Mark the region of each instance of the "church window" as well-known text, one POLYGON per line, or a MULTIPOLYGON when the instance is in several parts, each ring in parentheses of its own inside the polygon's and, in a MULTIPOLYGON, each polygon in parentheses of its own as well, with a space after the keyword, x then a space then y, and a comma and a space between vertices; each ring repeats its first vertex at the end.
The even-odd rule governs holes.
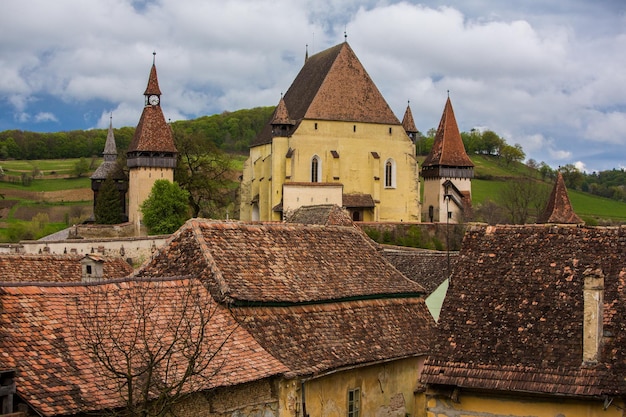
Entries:
POLYGON ((318 130, 318 124, 316 121, 314 125, 315 130, 318 130))
POLYGON ((385 163, 385 188, 395 188, 396 186, 396 180, 395 176, 396 172, 396 165, 394 160, 392 159, 388 159, 385 163))
POLYGON ((356 125, 353 125, 353 132, 356 132, 356 125))
POLYGON ((322 166, 321 160, 319 156, 316 155, 312 157, 311 163, 311 182, 321 182, 321 164, 322 166))

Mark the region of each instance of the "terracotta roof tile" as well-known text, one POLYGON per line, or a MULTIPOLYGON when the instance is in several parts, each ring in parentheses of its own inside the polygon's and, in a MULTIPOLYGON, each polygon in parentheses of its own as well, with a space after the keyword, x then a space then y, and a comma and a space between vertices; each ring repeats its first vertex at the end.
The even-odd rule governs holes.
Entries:
MULTIPOLYGON (((94 316, 115 327, 117 344, 131 343, 124 332, 133 327, 126 324, 136 313, 133 291, 139 291, 154 301, 152 313, 163 325, 153 329, 149 334, 162 341, 172 336, 172 326, 167 326, 168 320, 183 318, 186 311, 177 300, 181 299, 180 291, 192 290, 214 313, 209 323, 207 347, 221 343, 225 334, 231 334, 224 347, 204 373, 207 378, 193 379, 184 391, 188 392, 243 383, 286 372, 287 368, 261 348, 247 331, 236 324, 227 309, 215 304, 203 285, 198 282, 181 279, 165 280, 126 281, 95 285, 37 286, 12 286, 0 288, 0 346, 2 366, 16 369, 16 382, 18 394, 43 415, 70 415, 124 405, 120 396, 114 393, 114 382, 101 370, 101 364, 91 356, 86 345, 80 319, 97 301, 101 306, 106 300, 113 307, 94 316)), ((181 357, 176 354, 171 357, 173 362, 182 361, 181 357)))
POLYGON ((371 208, 375 207, 375 203, 373 197, 369 194, 360 194, 354 193, 352 194, 343 194, 342 199, 342 205, 345 207, 357 208, 355 207, 371 208))
POLYGON ((348 214, 343 209, 336 205, 317 205, 313 206, 303 206, 298 208, 291 214, 287 220, 288 223, 292 223, 325 225, 348 226, 353 226, 354 224, 348 214))
POLYGON ((422 164, 423 167, 436 166, 465 167, 473 167, 474 165, 466 153, 451 103, 450 99, 448 96, 431 151, 422 164))
POLYGON ((243 307, 234 309, 233 313, 239 322, 271 353, 290 368, 295 375, 317 374, 342 367, 428 354, 431 344, 431 337, 434 324, 422 298, 400 299, 390 299, 368 300, 286 307, 243 307))
POLYGON ((439 287, 444 280, 448 277, 448 256, 450 261, 450 270, 453 271, 458 259, 458 252, 448 252, 396 247, 383 246, 383 255, 391 264, 408 278, 418 283, 424 287, 429 294, 439 287))
POLYGON ((417 133, 418 131, 417 127, 416 127, 410 106, 411 105, 407 105, 404 116, 403 115, 402 125, 404 129, 407 133, 417 133))
POLYGON ((572 224, 583 224, 584 222, 574 211, 571 205, 565 183, 561 172, 557 172, 557 178, 548 201, 548 203, 544 212, 538 221, 538 223, 549 223, 572 224))
POLYGON ((131 143, 127 152, 159 152, 176 153, 177 151, 174 142, 172 132, 170 127, 166 122, 160 106, 147 105, 144 108, 139 122, 137 126, 131 143))
MULTIPOLYGON (((80 282, 82 276, 81 261, 86 255, 33 255, 11 254, 0 254, 0 282, 80 282)), ((108 279, 125 277, 133 273, 133 268, 126 262, 120 258, 114 257, 102 257, 101 262, 104 262, 103 269, 103 277, 108 279)))
MULTIPOLYGON (((399 125, 399 121, 366 71, 347 42, 344 42, 312 56, 307 59, 303 67, 284 96, 284 102, 290 116, 296 123, 300 123, 303 119, 308 119, 373 123, 399 125)), ((253 142, 253 146, 271 142, 271 120, 253 142)))
POLYGON ((467 232, 442 310, 439 322, 440 331, 435 351, 424 369, 423 382, 435 384, 449 384, 481 389, 510 390, 568 395, 584 395, 593 396, 626 394, 626 384, 623 379, 626 369, 626 234, 626 228, 597 228, 574 226, 535 225, 519 226, 475 227, 467 232), (583 272, 589 268, 602 270, 604 277, 604 337, 598 365, 583 365, 582 345, 583 325, 583 272))
POLYGON ((149 76, 148 83, 144 95, 162 95, 161 91, 159 87, 156 67, 153 62, 149 76))
POLYGON ((375 244, 361 231, 353 227, 306 225, 279 223, 262 224, 258 223, 224 222, 194 219, 187 222, 160 250, 152 260, 137 271, 137 276, 160 276, 189 275, 202 277, 216 297, 233 300, 237 302, 276 302, 293 303, 312 302, 379 295, 422 294, 424 290, 420 285, 409 280, 394 268, 383 258, 375 244))

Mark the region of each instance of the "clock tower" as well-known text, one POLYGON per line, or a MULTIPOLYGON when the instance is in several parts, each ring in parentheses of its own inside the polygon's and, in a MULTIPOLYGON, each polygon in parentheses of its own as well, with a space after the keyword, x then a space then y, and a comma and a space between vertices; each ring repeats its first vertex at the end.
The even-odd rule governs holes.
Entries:
POLYGON ((161 106, 161 92, 159 87, 154 57, 154 52, 152 65, 146 89, 144 93, 145 103, 142 114, 127 153, 127 164, 129 171, 129 200, 128 205, 129 211, 128 216, 130 222, 135 224, 137 232, 141 233, 141 224, 142 218, 141 205, 148 197, 156 180, 165 179, 173 182, 177 156, 177 150, 175 146, 171 129, 164 117, 161 106))

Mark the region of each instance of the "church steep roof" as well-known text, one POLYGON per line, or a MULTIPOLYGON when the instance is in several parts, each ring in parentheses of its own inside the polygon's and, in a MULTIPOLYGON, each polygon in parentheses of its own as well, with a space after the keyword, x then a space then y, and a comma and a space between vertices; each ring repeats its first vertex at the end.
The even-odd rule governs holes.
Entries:
POLYGON ((416 127, 410 106, 411 105, 407 105, 407 107, 404 116, 403 115, 402 125, 404 129, 407 133, 417 133, 418 131, 417 127, 416 127))
MULTIPOLYGON (((304 119, 374 123, 399 125, 400 123, 348 43, 345 42, 309 57, 283 98, 290 117, 298 123, 304 119)), ((253 146, 271 142, 271 127, 270 122, 253 142, 253 146)))
POLYGON ((144 95, 162 95, 161 91, 159 87, 156 67, 153 62, 151 69, 147 86, 144 95))
POLYGON ((548 203, 544 212, 537 223, 579 224, 583 224, 584 222, 574 211, 571 205, 564 180, 562 174, 558 171, 556 181, 551 193, 548 203))
POLYGON ((273 116, 271 122, 272 125, 295 125, 294 121, 289 117, 289 113, 283 98, 281 97, 278 105, 276 108, 273 116))
POLYGON ((466 153, 455 117, 450 98, 448 96, 436 135, 432 149, 422 165, 423 167, 436 166, 473 167, 474 165, 466 153))
POLYGON ((111 117, 106 140, 105 142, 105 146, 103 154, 105 160, 116 159, 117 153, 116 145, 112 125, 112 117, 111 117), (107 158, 107 156, 110 156, 113 155, 113 158, 107 158))
POLYGON ((177 152, 174 142, 172 132, 170 127, 167 123, 165 119, 160 106, 154 106, 148 105, 145 106, 134 134, 133 139, 129 147, 128 152, 144 151, 151 152, 177 152))
MULTIPOLYGON (((160 105, 146 105, 143 111, 139 122, 137 126, 131 143, 127 152, 159 152, 176 153, 177 151, 170 126, 167 123, 163 114, 160 105)), ((156 68, 153 62, 149 77, 148 85, 144 95, 156 94, 160 96, 161 92, 158 86, 158 82, 156 68)))

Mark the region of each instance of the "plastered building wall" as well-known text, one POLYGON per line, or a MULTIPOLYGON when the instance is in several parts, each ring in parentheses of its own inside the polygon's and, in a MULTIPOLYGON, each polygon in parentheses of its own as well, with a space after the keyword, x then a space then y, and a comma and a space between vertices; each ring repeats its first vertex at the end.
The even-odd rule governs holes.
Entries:
POLYGON ((443 184, 449 179, 459 191, 471 194, 471 180, 467 178, 425 178, 423 184, 424 190, 422 210, 422 221, 427 222, 446 222, 447 211, 452 212, 452 216, 449 220, 450 223, 459 223, 463 221, 463 211, 452 201, 446 203, 445 196, 445 189, 443 184), (430 218, 430 206, 433 206, 433 219, 430 218))
POLYGON ((295 417, 303 415, 303 407, 306 408, 306 414, 310 416, 337 417, 344 417, 348 415, 348 391, 359 387, 360 395, 360 416, 394 417, 425 417, 423 393, 416 390, 424 358, 409 358, 401 360, 342 371, 305 381, 304 384, 295 380, 285 381, 281 384, 280 396, 281 407, 278 414, 282 417, 295 417), (302 403, 302 390, 304 390, 304 407, 302 403))
POLYGON ((453 400, 450 396, 427 396, 427 417, 524 417, 589 417, 593 416, 612 417, 623 417, 624 402, 620 400, 613 400, 606 408, 604 399, 596 399, 585 401, 569 399, 562 397, 551 399, 527 396, 495 396, 483 393, 477 394, 461 390, 453 400))
POLYGON ((249 187, 250 193, 242 189, 242 197, 249 193, 250 198, 242 199, 240 215, 242 220, 254 220, 251 199, 259 195, 258 208, 260 220, 281 220, 280 213, 271 210, 282 202, 283 183, 287 182, 310 183, 312 157, 319 157, 319 182, 343 184, 343 194, 371 194, 376 206, 363 221, 402 221, 411 222, 420 221, 418 166, 415 156, 414 145, 401 126, 377 124, 313 120, 304 120, 291 137, 274 137, 272 143, 251 148, 249 161, 244 167, 242 187, 249 187), (385 187, 385 166, 388 159, 393 165, 393 185, 385 187))
POLYGON ((138 227, 141 223, 142 217, 140 206, 148 197, 156 180, 163 179, 173 182, 174 176, 174 169, 157 167, 136 167, 129 170, 129 191, 128 193, 129 221, 138 227))

